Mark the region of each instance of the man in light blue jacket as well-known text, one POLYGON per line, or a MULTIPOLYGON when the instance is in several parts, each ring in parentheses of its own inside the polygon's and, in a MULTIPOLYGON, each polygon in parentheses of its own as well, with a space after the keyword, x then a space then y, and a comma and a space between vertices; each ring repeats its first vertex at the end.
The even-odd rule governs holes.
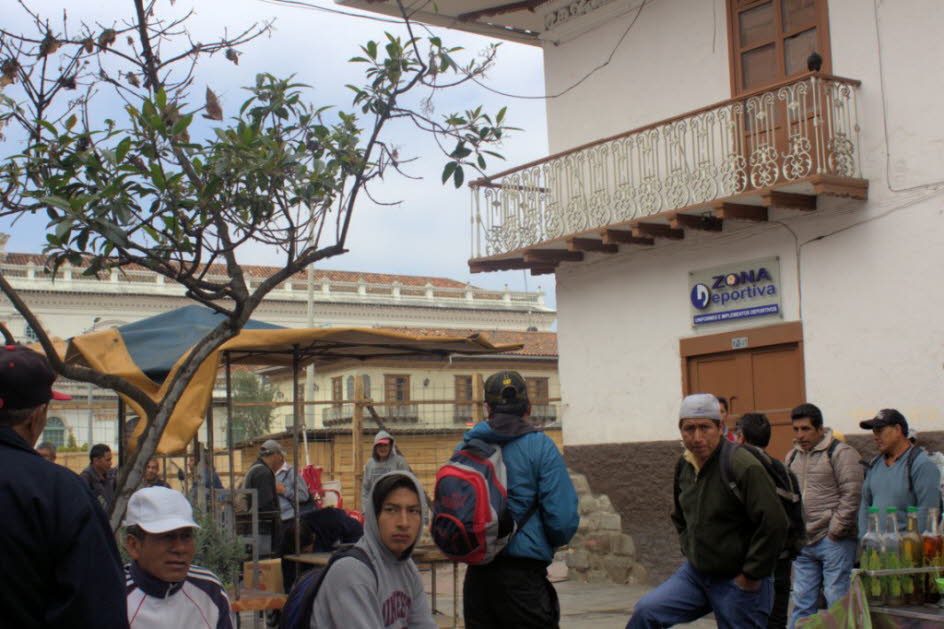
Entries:
POLYGON ((501 445, 507 473, 508 508, 519 523, 536 503, 537 508, 498 557, 489 564, 469 566, 464 583, 464 616, 466 629, 550 629, 558 626, 560 613, 556 591, 547 578, 547 567, 553 559, 554 549, 567 544, 575 533, 579 523, 578 499, 562 456, 551 439, 527 422, 530 408, 525 380, 515 371, 501 371, 487 378, 484 389, 489 418, 475 426, 464 435, 464 443, 474 438, 501 445))

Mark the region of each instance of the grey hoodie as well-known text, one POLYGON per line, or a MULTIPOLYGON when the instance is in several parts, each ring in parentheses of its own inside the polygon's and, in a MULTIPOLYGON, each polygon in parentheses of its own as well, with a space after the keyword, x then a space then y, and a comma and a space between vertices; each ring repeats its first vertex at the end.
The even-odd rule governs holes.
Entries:
POLYGON ((390 433, 381 429, 375 436, 373 444, 371 459, 366 463, 362 486, 362 504, 366 504, 369 492, 378 478, 391 471, 403 471, 410 472, 410 468, 405 459, 397 450, 395 440, 390 433), (383 439, 391 439, 391 452, 387 459, 382 461, 377 458, 376 451, 377 443, 383 439))
MULTIPOLYGON (((355 545, 365 550, 377 575, 376 579, 369 567, 356 558, 348 557, 338 560, 328 572, 315 600, 311 625, 312 629, 436 629, 437 625, 433 619, 428 599, 425 594, 419 573, 411 557, 413 546, 400 558, 395 555, 382 543, 372 498, 363 505, 365 521, 364 535, 355 545)), ((405 475, 413 482, 419 497, 425 523, 427 507, 422 487, 412 473, 391 471, 390 475, 405 475)))

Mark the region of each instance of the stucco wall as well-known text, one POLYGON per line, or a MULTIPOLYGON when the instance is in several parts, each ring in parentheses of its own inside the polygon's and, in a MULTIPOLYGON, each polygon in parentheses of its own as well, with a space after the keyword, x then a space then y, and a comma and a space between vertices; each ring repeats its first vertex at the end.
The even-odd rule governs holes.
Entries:
MULTIPOLYGON (((622 247, 616 255, 587 254, 583 263, 561 263, 556 274, 559 317, 559 343, 565 438, 568 445, 673 439, 681 384, 679 338, 780 322, 769 317, 738 324, 691 327, 688 308, 688 271, 775 255, 780 257, 783 321, 803 321, 807 398, 821 406, 839 430, 856 431, 857 421, 888 405, 900 408, 920 431, 937 427, 944 417, 940 399, 944 375, 944 296, 939 275, 944 263, 944 197, 934 179, 944 178, 944 130, 937 132, 940 82, 928 76, 920 55, 903 58, 921 42, 935 51, 944 22, 944 4, 918 0, 895 9, 847 0, 829 1, 833 72, 861 80, 858 105, 863 176, 869 180, 869 202, 820 197, 816 213, 772 212, 768 224, 726 222, 723 234, 687 232, 683 242, 657 241, 656 247, 622 247)), ((610 65, 565 97, 554 99, 548 105, 552 151, 655 121, 727 98, 730 92, 724 1, 663 0, 647 5, 610 65)), ((546 48, 546 73, 551 93, 603 59, 635 14, 631 12, 574 40, 546 48)))
MULTIPOLYGON (((597 71, 578 87, 561 96, 547 100, 549 148, 555 153, 592 140, 622 132, 722 100, 729 97, 727 36, 722 0, 661 0, 646 5, 607 66, 597 71)), ((546 92, 556 94, 570 87, 607 60, 637 13, 638 0, 623 2, 630 10, 621 16, 573 40, 544 45, 546 92)))

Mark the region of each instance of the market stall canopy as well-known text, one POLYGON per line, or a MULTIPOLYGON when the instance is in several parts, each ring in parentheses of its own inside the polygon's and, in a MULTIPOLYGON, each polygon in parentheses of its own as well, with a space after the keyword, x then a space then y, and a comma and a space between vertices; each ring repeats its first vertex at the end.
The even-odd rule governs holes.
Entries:
MULTIPOLYGON (((427 337, 367 328, 333 328, 291 329, 251 320, 241 332, 208 357, 201 365, 178 404, 159 444, 158 453, 174 453, 182 451, 193 438, 202 423, 209 405, 223 353, 228 352, 232 363, 250 365, 291 365, 296 358, 300 366, 311 364, 322 365, 341 360, 359 360, 427 357, 445 359, 452 355, 486 355, 521 349, 519 344, 495 346, 480 334, 458 337, 427 337)), ((71 339, 66 354, 67 362, 87 365, 100 371, 122 377, 145 391, 155 402, 159 402, 167 392, 175 374, 195 344, 224 319, 222 315, 202 306, 188 306, 117 328, 90 333, 71 339)), ((144 422, 138 422, 130 442, 133 447, 144 428, 144 422)), ((126 402, 142 417, 142 408, 126 397, 126 402)))

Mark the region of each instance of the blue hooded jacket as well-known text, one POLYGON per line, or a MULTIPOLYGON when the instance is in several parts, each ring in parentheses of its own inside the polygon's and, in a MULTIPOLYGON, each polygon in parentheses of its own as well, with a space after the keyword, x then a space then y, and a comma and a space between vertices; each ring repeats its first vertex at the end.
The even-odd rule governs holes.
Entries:
MULTIPOLYGON (((502 552, 502 556, 537 559, 549 563, 553 560, 554 548, 567 544, 576 532, 579 522, 578 499, 563 459, 554 442, 542 432, 530 431, 512 434, 497 431, 487 420, 477 424, 464 435, 463 445, 474 438, 501 445, 507 474, 509 509, 519 523, 532 505, 538 500, 539 508, 516 534, 502 552)), ((506 421, 495 425, 507 424, 510 417, 495 416, 491 421, 501 419, 506 421)))

